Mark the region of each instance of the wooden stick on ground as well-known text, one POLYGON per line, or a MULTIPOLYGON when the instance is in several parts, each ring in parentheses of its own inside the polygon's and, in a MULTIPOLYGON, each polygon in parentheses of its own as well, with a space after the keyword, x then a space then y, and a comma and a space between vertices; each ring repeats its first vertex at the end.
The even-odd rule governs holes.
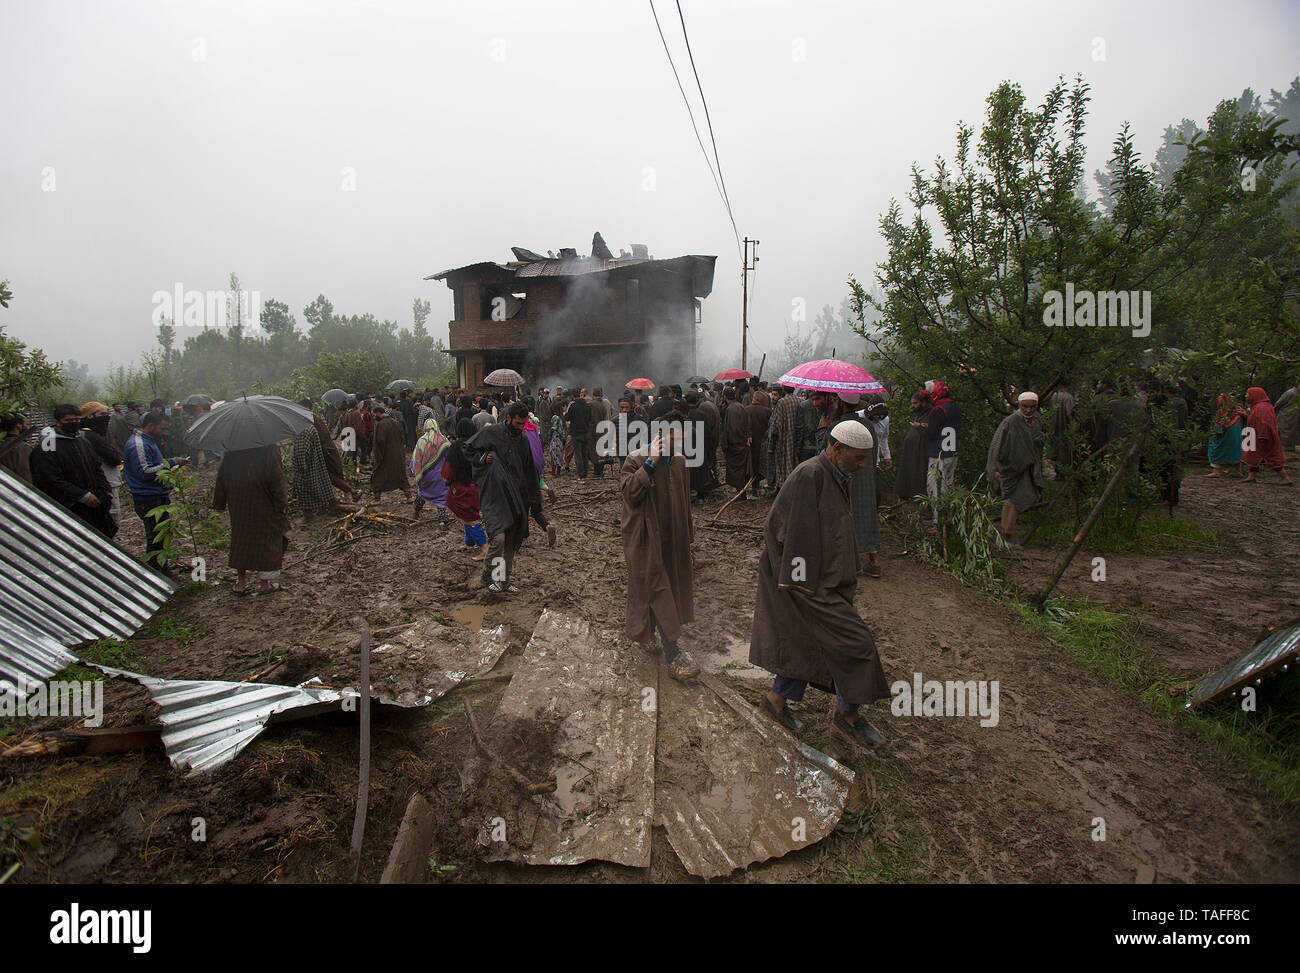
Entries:
POLYGON ((369 673, 371 632, 367 629, 362 636, 360 656, 360 685, 361 689, 360 710, 360 755, 359 784, 356 815, 352 837, 352 853, 355 860, 353 882, 358 880, 360 864, 360 856, 364 835, 368 802, 368 791, 370 779, 370 682, 369 673))
POLYGON ((1075 537, 1064 558, 1054 572, 1046 587, 1032 598, 1031 602, 1038 610, 1042 611, 1050 594, 1081 547, 1084 541, 1097 522, 1124 475, 1141 451, 1143 443, 1151 426, 1150 415, 1133 445, 1126 454, 1102 495, 1075 537))
POLYGON ((466 698, 463 702, 468 722, 475 744, 482 754, 507 772, 526 793, 533 795, 552 793, 557 789, 554 781, 544 783, 533 783, 519 770, 489 749, 480 734, 469 702, 466 698))
POLYGON ((711 524, 716 523, 726 509, 737 499, 745 494, 755 479, 752 475, 742 489, 725 504, 723 506, 709 523, 711 524))

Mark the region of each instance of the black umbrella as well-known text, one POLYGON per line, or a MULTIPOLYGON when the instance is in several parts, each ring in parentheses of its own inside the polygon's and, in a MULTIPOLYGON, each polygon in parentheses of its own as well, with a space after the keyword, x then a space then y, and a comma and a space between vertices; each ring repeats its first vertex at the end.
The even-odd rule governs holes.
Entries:
POLYGON ((205 394, 198 393, 190 396, 182 401, 182 405, 193 405, 202 406, 211 404, 216 401, 214 398, 205 394))
POLYGON ((198 418, 188 432, 186 442, 191 448, 214 452, 225 452, 271 445, 292 437, 313 423, 313 413, 279 396, 252 395, 224 402, 198 418))
POLYGON ((385 391, 395 391, 405 389, 410 389, 414 388, 414 382, 408 380, 398 379, 385 386, 385 391))
POLYGON ((709 383, 711 380, 703 376, 696 375, 685 380, 689 384, 709 383))
POLYGON ((323 401, 335 404, 340 404, 348 401, 352 396, 340 389, 335 388, 324 392, 321 397, 323 401))

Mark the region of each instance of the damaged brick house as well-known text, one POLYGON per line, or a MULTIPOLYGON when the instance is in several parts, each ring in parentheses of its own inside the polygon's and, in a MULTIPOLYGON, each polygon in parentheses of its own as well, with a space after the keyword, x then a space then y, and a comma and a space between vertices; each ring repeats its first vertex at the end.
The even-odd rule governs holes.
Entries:
POLYGON ((568 248, 544 256, 521 247, 511 247, 515 260, 504 263, 479 262, 425 277, 445 282, 454 295, 448 351, 456 357, 459 385, 469 389, 485 388, 483 378, 497 368, 511 368, 521 373, 530 387, 558 383, 587 385, 604 383, 609 394, 634 377, 647 376, 658 382, 681 381, 695 369, 696 331, 701 322, 701 301, 712 292, 715 257, 694 255, 655 260, 641 244, 615 258, 597 232, 588 257, 568 248))

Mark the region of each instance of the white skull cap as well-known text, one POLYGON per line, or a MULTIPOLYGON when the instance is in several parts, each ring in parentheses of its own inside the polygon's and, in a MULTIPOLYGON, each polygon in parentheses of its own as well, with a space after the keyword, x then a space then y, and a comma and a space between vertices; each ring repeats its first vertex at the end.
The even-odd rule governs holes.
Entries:
POLYGON ((859 449, 870 449, 873 445, 872 435, 865 425, 855 419, 840 421, 831 431, 831 436, 837 441, 849 447, 859 449))

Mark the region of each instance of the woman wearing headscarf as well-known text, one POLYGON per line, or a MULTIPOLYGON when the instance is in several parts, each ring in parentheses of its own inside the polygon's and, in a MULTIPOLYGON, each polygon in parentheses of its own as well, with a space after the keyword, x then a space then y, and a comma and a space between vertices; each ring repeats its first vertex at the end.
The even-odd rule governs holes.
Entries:
POLYGON ((435 419, 431 414, 423 423, 421 435, 414 445, 410 467, 411 473, 417 478, 417 494, 413 502, 414 514, 417 519, 426 502, 434 504, 438 511, 437 524, 448 523, 447 508, 448 486, 442 475, 442 469, 446 459, 448 441, 439 429, 435 419))
POLYGON ((1280 475, 1279 484, 1286 485, 1292 483, 1285 470, 1285 457, 1274 409, 1265 390, 1261 387, 1252 387, 1247 390, 1247 402, 1250 408, 1243 437, 1242 461, 1250 468, 1245 483, 1256 483, 1260 464, 1266 464, 1280 475))
POLYGON ((1231 476, 1242 457, 1242 432, 1244 421, 1247 417, 1246 410, 1236 403, 1228 392, 1218 394, 1216 402, 1217 409, 1212 434, 1208 445, 1207 456, 1212 468, 1206 477, 1218 477, 1222 475, 1220 470, 1225 469, 1231 476))
POLYGON ((463 550, 468 551, 477 550, 481 552, 472 559, 483 561, 486 556, 487 537, 482 523, 477 486, 474 481, 471 462, 464 452, 464 443, 477 433, 472 419, 461 418, 456 423, 457 438, 448 445, 441 475, 448 485, 447 507, 464 527, 465 543, 463 550))
POLYGON ((552 410, 550 422, 550 435, 546 449, 546 459, 553 477, 559 475, 563 461, 566 437, 564 420, 562 414, 562 408, 558 403, 552 410))
MULTIPOLYGON (((545 466, 545 455, 537 416, 530 412, 527 416, 523 430, 523 434, 529 445, 534 469, 538 477, 540 493, 553 500, 554 492, 546 483, 544 478, 545 466)), ((530 514, 540 527, 547 533, 549 546, 555 546, 556 533, 554 527, 550 523, 543 510, 542 503, 540 499, 530 506, 530 514)))

